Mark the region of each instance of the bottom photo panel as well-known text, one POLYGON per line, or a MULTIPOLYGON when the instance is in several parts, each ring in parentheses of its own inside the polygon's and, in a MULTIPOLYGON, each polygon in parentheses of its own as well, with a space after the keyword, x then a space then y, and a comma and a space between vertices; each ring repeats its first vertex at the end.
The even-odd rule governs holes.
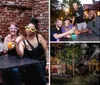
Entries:
POLYGON ((100 75, 99 76, 100 66, 100 43, 51 43, 50 46, 51 52, 50 50, 50 55, 51 67, 50 65, 51 73, 51 85, 99 85, 99 81, 100 75))

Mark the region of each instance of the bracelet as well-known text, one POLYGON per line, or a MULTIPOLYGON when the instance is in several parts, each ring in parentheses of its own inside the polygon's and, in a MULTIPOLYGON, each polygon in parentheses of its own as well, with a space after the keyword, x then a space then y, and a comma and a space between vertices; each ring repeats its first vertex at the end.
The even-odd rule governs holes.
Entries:
POLYGON ((51 63, 46 63, 48 65, 51 63))

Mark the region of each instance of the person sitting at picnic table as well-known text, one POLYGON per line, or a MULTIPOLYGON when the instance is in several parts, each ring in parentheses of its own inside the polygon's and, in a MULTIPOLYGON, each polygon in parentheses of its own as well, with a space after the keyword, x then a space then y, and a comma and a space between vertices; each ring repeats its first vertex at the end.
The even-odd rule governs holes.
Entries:
MULTIPOLYGON (((8 28, 10 32, 5 38, 4 41, 4 45, 6 45, 6 50, 5 48, 3 52, 4 52, 5 55, 7 52, 8 55, 14 57, 12 56, 17 56, 17 54, 15 46, 13 41, 16 41, 18 43, 25 38, 21 35, 20 36, 18 25, 14 22, 12 22, 9 28, 8 28)), ((13 68, 15 69, 6 70, 2 72, 3 80, 4 85, 17 85, 21 85, 20 76, 18 70, 18 68, 13 68), (15 84, 14 83, 15 81, 15 84)))
POLYGON ((4 40, 4 44, 8 46, 8 50, 4 50, 4 53, 6 53, 7 51, 8 55, 15 56, 17 55, 16 50, 14 44, 13 40, 14 41, 16 41, 18 43, 25 38, 19 33, 19 29, 17 24, 14 22, 12 22, 10 27, 8 28, 10 32, 5 38, 4 40), (12 45, 11 49, 10 47, 9 49, 9 43, 13 44, 12 45))
POLYGON ((62 19, 58 18, 56 22, 55 21, 55 25, 51 26, 50 37, 51 41, 59 41, 63 39, 63 37, 72 33, 73 33, 73 30, 70 30, 62 33, 62 19))
POLYGON ((23 74, 25 80, 24 81, 25 85, 48 85, 48 83, 45 77, 45 71, 48 67, 49 61, 49 54, 46 40, 44 39, 42 35, 37 33, 38 29, 38 20, 34 18, 33 17, 30 21, 30 22, 26 27, 25 25, 26 38, 18 44, 15 40, 17 54, 21 57, 19 58, 27 58, 34 59, 39 61, 41 62, 35 65, 24 68, 22 68, 26 71, 23 74), (37 83, 39 84, 36 84, 37 83))
POLYGON ((96 11, 92 9, 89 11, 89 22, 87 23, 87 27, 90 31, 90 33, 92 33, 97 36, 100 36, 100 16, 97 16, 96 11))
MULTIPOLYGON (((74 31, 72 32, 74 33, 76 29, 76 27, 72 24, 70 19, 66 18, 64 20, 64 26, 62 28, 62 33, 66 32, 70 30, 74 31)), ((71 38, 71 34, 73 33, 71 33, 65 36, 63 37, 67 38, 71 38)))

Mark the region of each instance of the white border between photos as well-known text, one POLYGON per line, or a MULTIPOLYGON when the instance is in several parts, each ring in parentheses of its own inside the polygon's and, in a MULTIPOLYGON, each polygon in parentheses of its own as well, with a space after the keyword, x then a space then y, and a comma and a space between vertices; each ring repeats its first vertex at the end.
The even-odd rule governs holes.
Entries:
POLYGON ((100 41, 60 41, 58 42, 54 41, 50 41, 50 43, 100 43, 100 41))
POLYGON ((48 32, 49 42, 48 40, 49 44, 49 71, 48 69, 49 73, 49 85, 50 85, 51 81, 50 80, 50 73, 51 75, 50 68, 50 42, 51 44, 50 39, 50 0, 48 0, 48 6, 49 10, 48 8, 49 15, 48 20, 49 18, 49 24, 48 22, 49 26, 48 30, 49 28, 48 32))

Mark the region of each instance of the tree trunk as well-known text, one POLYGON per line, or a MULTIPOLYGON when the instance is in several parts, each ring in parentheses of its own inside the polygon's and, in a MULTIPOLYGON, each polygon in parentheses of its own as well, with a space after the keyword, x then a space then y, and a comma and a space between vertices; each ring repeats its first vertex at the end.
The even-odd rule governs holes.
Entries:
POLYGON ((73 76, 75 76, 75 66, 74 68, 75 64, 75 60, 73 55, 72 57, 72 65, 73 69, 72 67, 73 71, 73 76))

